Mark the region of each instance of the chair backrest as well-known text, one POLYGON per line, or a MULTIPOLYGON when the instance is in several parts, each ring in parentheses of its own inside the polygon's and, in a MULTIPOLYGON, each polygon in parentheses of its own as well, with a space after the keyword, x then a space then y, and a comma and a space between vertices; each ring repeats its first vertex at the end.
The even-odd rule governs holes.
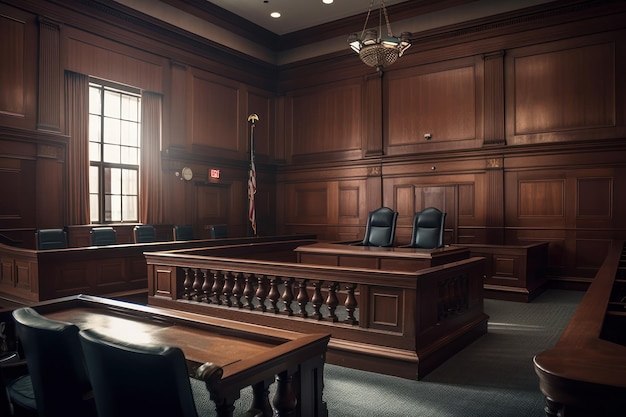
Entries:
POLYGON ((155 230, 154 226, 150 225, 138 225, 133 228, 134 243, 149 243, 155 241, 155 230))
POLYGON ((175 241, 193 240, 194 236, 193 227, 190 225, 175 225, 173 229, 173 236, 175 241))
POLYGON ((228 238, 228 226, 225 224, 214 224, 216 225, 211 225, 209 229, 210 231, 210 238, 214 239, 221 238, 228 238))
POLYGON ((384 247, 393 246, 395 238, 396 225, 398 213, 387 207, 383 207, 369 213, 367 222, 365 235, 361 245, 368 246, 375 246, 384 247))
POLYGON ((39 229, 36 233, 37 250, 61 249, 68 247, 67 240, 67 236, 66 232, 62 229, 39 229))
POLYGON ((86 363, 92 383, 98 416, 103 417, 168 416, 189 417, 197 417, 197 413, 188 374, 185 357, 181 349, 174 347, 132 344, 90 329, 81 331, 79 335, 83 349, 86 363))
POLYGON ((443 235, 444 233, 446 213, 434 207, 428 207, 414 215, 412 234, 410 247, 434 249, 432 248, 438 248, 443 246, 443 235))
POLYGON ((17 336, 22 347, 32 383, 39 415, 49 417, 74 415, 89 416, 95 416, 96 412, 91 392, 91 385, 89 381, 78 334, 79 330, 75 325, 48 319, 42 316, 30 307, 22 307, 13 312, 17 336))
POLYGON ((99 227, 97 228, 92 228, 90 234, 91 232, 91 244, 94 246, 101 246, 112 245, 117 244, 116 232, 113 227, 99 227))

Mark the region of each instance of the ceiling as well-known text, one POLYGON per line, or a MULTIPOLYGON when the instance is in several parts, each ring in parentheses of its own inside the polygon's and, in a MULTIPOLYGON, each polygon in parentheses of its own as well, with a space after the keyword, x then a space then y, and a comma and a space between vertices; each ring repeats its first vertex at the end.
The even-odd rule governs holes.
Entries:
MULTIPOLYGON (((371 1, 373 5, 374 13, 376 13, 382 0, 334 0, 332 4, 325 4, 320 0, 210 0, 210 2, 276 34, 282 35, 367 12, 371 1), (269 14, 273 12, 280 12, 281 18, 272 18, 269 14)), ((384 0, 384 4, 388 6, 408 1, 406 0, 384 0)))
MULTIPOLYGON (((378 12, 381 0, 334 0, 333 4, 325 4, 320 0, 109 0, 120 4, 253 58, 276 65, 289 64, 319 56, 349 50, 347 39, 349 33, 361 31, 371 2, 374 6, 368 27, 378 24, 378 12), (278 20, 268 16, 272 11, 278 11, 283 15, 278 20)), ((409 32, 414 34, 534 6, 555 0, 385 0, 393 33, 409 32)))

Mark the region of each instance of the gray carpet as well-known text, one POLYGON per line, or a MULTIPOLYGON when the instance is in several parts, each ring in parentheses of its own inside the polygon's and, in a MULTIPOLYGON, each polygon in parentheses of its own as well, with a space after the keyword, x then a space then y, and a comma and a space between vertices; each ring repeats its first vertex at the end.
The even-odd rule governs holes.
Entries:
MULTIPOLYGON (((415 381, 351 369, 329 364, 325 368, 325 383, 324 396, 331 417, 512 417, 543 416, 543 397, 538 388, 538 379, 533 370, 532 359, 535 354, 554 346, 582 297, 582 292, 558 290, 548 290, 530 303, 519 303, 485 299, 485 311, 489 316, 488 333, 447 361, 420 381, 415 381)), ((197 403, 202 417, 214 415, 211 404, 207 402, 203 385, 194 382, 193 386, 198 398, 204 398, 197 403)), ((245 389, 237 405, 236 415, 242 415, 250 401, 251 389, 245 389)))

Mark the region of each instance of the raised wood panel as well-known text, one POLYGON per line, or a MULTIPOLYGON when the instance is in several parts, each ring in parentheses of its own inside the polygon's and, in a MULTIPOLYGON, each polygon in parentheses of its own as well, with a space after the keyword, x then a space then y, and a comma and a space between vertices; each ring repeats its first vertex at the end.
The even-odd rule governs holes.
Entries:
POLYGON ((365 204, 365 192, 361 183, 343 182, 339 184, 338 191, 338 222, 341 224, 358 224, 360 220, 360 214, 365 204))
POLYGON ((520 144, 580 140, 586 141, 610 137, 623 137, 626 127, 626 106, 624 98, 625 86, 619 80, 619 76, 624 70, 623 54, 626 49, 623 32, 610 32, 605 34, 583 37, 573 40, 544 43, 508 51, 506 58, 506 94, 507 144, 520 144))
POLYGON ((580 47, 515 58, 515 135, 574 129, 615 126, 615 104, 614 100, 615 82, 615 49, 612 43, 580 47))
POLYGON ((590 219, 610 219, 612 217, 613 197, 613 183, 612 178, 577 178, 577 217, 590 219))
POLYGON ((611 245, 611 240, 607 239, 576 239, 575 266, 578 269, 596 269, 601 265, 605 258, 611 245))
POLYGON ((239 152, 239 114, 240 92, 238 86, 221 80, 207 79, 200 75, 194 74, 191 78, 191 83, 189 93, 191 100, 190 118, 191 126, 191 139, 192 145, 199 145, 239 152))
POLYGON ((475 185, 473 184, 459 184, 458 189, 458 213, 459 217, 475 217, 475 198, 476 200, 475 185))
POLYGON ((370 327, 372 328, 397 332, 402 331, 402 312, 404 308, 402 301, 403 293, 399 290, 395 292, 387 288, 370 287, 370 302, 371 312, 370 327))
POLYGON ((360 150, 362 146, 361 141, 361 127, 362 88, 360 84, 348 83, 338 86, 329 86, 299 93, 291 98, 292 152, 293 156, 341 151, 360 150))
POLYGON ((0 67, 0 112, 11 115, 23 115, 26 113, 25 102, 25 67, 26 65, 24 52, 26 43, 25 38, 25 22, 16 20, 7 16, 0 15, 0 36, 3 40, 0 46, 0 61, 2 64, 0 67))
POLYGON ((518 212, 520 217, 565 217, 565 184, 564 180, 557 179, 555 180, 544 180, 520 181, 518 185, 519 194, 518 203, 518 212))
POLYGON ((443 63, 401 71, 389 76, 383 90, 384 101, 387 105, 385 109, 385 141, 388 154, 394 155, 425 150, 458 149, 478 146, 482 140, 483 90, 479 87, 483 76, 481 63, 472 58, 448 63, 443 63))

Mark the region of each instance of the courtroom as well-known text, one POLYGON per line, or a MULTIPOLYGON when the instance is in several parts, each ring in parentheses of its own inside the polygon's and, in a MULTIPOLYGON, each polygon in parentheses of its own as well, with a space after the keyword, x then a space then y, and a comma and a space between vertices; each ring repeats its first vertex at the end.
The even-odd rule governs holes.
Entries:
POLYGON ((611 0, 0 0, 0 295, 0 416, 13 417, 288 417, 614 417, 626 411, 626 79, 626 1, 611 0))

